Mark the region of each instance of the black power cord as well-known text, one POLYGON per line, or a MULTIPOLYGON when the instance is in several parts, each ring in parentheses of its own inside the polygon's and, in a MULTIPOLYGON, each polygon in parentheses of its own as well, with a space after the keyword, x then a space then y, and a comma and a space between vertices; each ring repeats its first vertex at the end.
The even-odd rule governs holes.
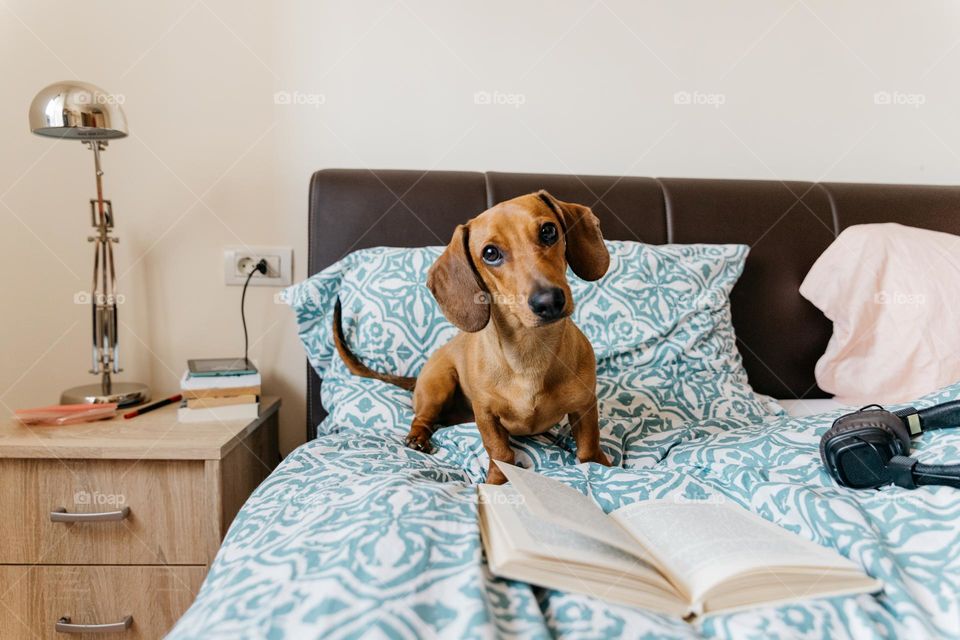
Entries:
POLYGON ((244 334, 244 367, 250 367, 250 362, 248 358, 248 334, 245 316, 245 297, 248 285, 255 272, 259 272, 265 275, 268 269, 268 265, 265 259, 260 259, 258 263, 252 268, 248 275, 244 284, 241 299, 241 316, 244 334))

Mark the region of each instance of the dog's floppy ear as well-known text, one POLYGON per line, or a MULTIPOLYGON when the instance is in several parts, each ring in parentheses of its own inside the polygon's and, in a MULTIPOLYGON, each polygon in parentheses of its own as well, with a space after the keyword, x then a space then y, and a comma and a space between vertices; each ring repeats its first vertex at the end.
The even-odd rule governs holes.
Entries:
POLYGON ((459 225, 454 232, 453 238, 445 250, 429 270, 427 284, 447 319, 461 330, 468 332, 478 332, 486 326, 490 317, 490 307, 489 296, 476 270, 469 252, 469 229, 467 225, 459 225))
POLYGON ((545 190, 541 190, 536 195, 551 208, 560 220, 566 243, 566 261, 577 276, 584 280, 591 281, 597 280, 605 274, 609 266, 610 258, 601 233, 599 221, 590 208, 582 205, 559 201, 545 190))

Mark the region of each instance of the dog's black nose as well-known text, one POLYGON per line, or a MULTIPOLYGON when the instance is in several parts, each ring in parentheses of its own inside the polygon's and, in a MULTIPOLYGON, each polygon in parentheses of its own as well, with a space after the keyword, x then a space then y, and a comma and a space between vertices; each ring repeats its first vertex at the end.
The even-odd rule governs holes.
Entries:
POLYGON ((562 289, 556 287, 552 288, 541 289, 533 293, 529 299, 529 305, 534 314, 540 318, 546 320, 554 320, 560 317, 563 312, 565 304, 565 296, 562 289))

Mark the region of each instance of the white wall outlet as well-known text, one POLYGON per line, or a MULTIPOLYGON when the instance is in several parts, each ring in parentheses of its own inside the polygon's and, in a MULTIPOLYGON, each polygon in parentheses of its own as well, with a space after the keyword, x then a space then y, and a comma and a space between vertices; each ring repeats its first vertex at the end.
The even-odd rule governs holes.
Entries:
POLYGON ((286 286, 292 284, 292 247, 242 246, 224 247, 224 276, 226 285, 244 285, 248 275, 261 258, 267 260, 267 274, 262 274, 256 271, 250 281, 250 286, 286 286))

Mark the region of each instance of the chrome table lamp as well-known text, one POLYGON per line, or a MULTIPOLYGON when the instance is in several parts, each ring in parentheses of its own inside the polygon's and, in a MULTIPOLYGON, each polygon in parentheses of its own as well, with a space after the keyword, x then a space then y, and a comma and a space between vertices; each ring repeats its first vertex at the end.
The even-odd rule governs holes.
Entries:
POLYGON ((100 382, 71 388, 62 393, 60 403, 67 404, 116 402, 121 406, 129 406, 150 400, 150 393, 147 385, 131 382, 115 382, 112 376, 121 372, 119 361, 117 296, 113 246, 119 240, 112 234, 114 219, 111 201, 104 199, 101 163, 101 154, 110 140, 127 136, 127 123, 117 98, 90 84, 74 81, 66 81, 53 84, 41 90, 32 101, 29 113, 30 130, 37 135, 81 141, 93 151, 96 180, 96 198, 90 200, 91 220, 96 234, 87 238, 95 247, 93 282, 90 297, 93 324, 92 335, 92 366, 90 373, 100 376, 100 382))

